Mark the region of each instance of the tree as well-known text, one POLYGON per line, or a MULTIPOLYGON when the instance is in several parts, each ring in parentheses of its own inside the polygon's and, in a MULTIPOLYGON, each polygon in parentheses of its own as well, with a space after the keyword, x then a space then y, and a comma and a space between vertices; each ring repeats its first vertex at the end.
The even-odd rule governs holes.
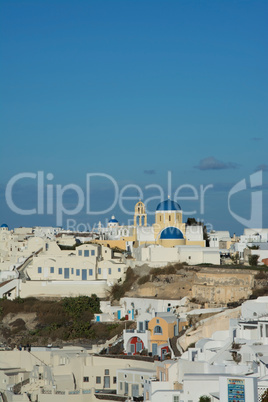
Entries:
POLYGON ((206 242, 206 246, 209 246, 208 242, 209 238, 208 239, 207 229, 203 222, 198 221, 194 218, 192 217, 188 217, 186 224, 186 226, 202 226, 203 228, 203 240, 207 241, 206 242))
POLYGON ((258 250, 259 248, 259 246, 257 245, 252 245, 254 246, 249 247, 251 246, 248 246, 248 249, 254 250, 258 250))
POLYGON ((255 255, 249 255, 248 259, 250 267, 251 266, 257 266, 258 262, 259 256, 254 254, 255 255))
POLYGON ((234 265, 237 265, 239 260, 239 253, 238 252, 234 253, 232 256, 231 254, 231 259, 234 265))
POLYGON ((188 218, 186 224, 188 226, 192 226, 199 225, 201 224, 197 222, 195 218, 189 217, 188 218))
POLYGON ((199 402, 211 402, 211 398, 208 396, 204 395, 199 398, 199 402))

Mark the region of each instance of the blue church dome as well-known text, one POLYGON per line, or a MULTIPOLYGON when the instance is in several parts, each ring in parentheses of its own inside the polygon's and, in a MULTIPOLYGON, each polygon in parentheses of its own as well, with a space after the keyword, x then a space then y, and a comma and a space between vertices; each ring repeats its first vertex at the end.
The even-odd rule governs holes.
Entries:
POLYGON ((160 239, 164 240, 167 239, 183 239, 183 234, 178 228, 172 227, 167 227, 161 232, 160 239))
POLYGON ((1 227, 6 228, 8 228, 8 225, 6 224, 2 224, 1 227))
POLYGON ((118 223, 118 220, 114 218, 116 217, 113 216, 112 217, 109 221, 109 223, 118 223))
POLYGON ((176 210, 180 211, 181 209, 180 205, 176 202, 172 200, 168 199, 164 201, 160 203, 159 203, 156 209, 156 211, 176 211, 176 210))

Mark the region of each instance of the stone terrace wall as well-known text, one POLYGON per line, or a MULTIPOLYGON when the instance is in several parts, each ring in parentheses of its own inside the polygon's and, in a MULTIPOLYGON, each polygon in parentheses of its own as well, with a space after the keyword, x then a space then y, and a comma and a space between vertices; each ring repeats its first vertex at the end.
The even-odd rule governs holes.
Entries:
POLYGON ((254 277, 253 273, 246 273, 225 271, 224 273, 216 272, 197 272, 194 281, 192 288, 192 297, 200 301, 218 304, 225 304, 229 302, 234 302, 243 299, 247 299, 251 295, 252 289, 254 286, 254 277))

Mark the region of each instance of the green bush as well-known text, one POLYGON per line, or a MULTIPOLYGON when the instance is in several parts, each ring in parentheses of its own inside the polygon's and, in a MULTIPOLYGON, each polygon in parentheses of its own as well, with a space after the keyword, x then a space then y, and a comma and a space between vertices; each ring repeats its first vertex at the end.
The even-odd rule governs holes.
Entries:
POLYGON ((80 317, 84 312, 89 311, 92 313, 100 313, 100 299, 94 294, 92 294, 91 297, 85 296, 71 297, 67 297, 63 299, 63 307, 65 311, 73 317, 80 317))
POLYGON ((199 402, 211 402, 211 398, 208 396, 203 395, 203 397, 202 395, 199 399, 199 402))
POLYGON ((248 259, 250 267, 251 266, 257 266, 259 257, 258 255, 249 255, 248 259))

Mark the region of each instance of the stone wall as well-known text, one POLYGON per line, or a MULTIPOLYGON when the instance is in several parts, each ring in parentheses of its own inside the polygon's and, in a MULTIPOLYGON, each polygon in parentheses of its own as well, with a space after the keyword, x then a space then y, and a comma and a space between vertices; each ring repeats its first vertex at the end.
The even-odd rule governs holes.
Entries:
POLYGON ((254 284, 254 275, 251 273, 246 273, 227 271, 223 273, 217 272, 197 272, 194 281, 192 288, 192 297, 201 302, 208 302, 212 304, 224 304, 238 301, 242 299, 247 299, 251 295, 254 284))

